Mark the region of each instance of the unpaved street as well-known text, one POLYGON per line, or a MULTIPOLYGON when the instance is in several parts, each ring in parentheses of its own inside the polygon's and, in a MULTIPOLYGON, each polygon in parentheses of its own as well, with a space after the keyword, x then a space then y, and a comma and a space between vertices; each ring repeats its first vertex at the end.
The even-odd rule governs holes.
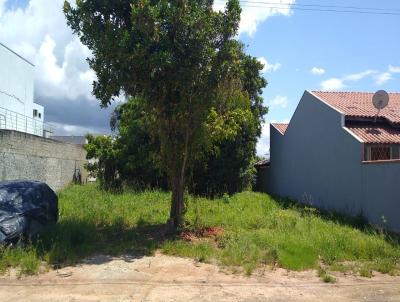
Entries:
POLYGON ((326 284, 321 282, 314 271, 295 273, 279 269, 248 277, 237 274, 222 272, 216 265, 197 263, 192 260, 161 255, 153 257, 145 257, 136 259, 128 256, 121 258, 111 258, 104 256, 97 256, 76 267, 69 267, 36 276, 19 279, 11 275, 0 277, 0 301, 20 302, 33 301, 213 301, 366 301, 400 301, 400 278, 377 274, 371 279, 348 276, 338 275, 339 281, 335 284, 326 284))

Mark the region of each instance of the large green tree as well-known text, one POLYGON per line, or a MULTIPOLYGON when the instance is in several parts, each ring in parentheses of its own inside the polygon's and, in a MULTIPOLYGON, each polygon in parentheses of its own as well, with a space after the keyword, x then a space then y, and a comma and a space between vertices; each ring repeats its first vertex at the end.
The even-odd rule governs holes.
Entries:
MULTIPOLYGON (((227 93, 230 97, 225 98, 211 111, 207 125, 208 131, 211 135, 209 140, 213 146, 206 152, 204 160, 197 160, 192 171, 192 189, 195 193, 204 194, 211 196, 220 195, 226 192, 230 194, 247 189, 255 182, 255 172, 254 165, 257 140, 261 134, 261 126, 268 109, 263 105, 262 90, 266 85, 266 80, 259 74, 263 66, 256 58, 246 55, 243 50, 240 57, 240 80, 239 91, 227 93)), ((225 94, 227 89, 224 89, 225 94)))
POLYGON ((115 158, 118 169, 118 173, 121 180, 124 184, 138 189, 151 188, 156 188, 167 189, 167 183, 165 174, 161 166, 160 145, 160 140, 158 136, 154 135, 156 128, 155 118, 147 113, 144 109, 144 102, 139 98, 131 98, 126 102, 116 107, 111 119, 111 127, 115 132, 116 142, 114 147, 117 151, 118 156, 115 158))
POLYGON ((216 107, 230 96, 220 90, 244 84, 237 80, 241 78, 240 57, 242 53, 242 46, 235 38, 238 29, 241 9, 238 0, 229 0, 224 11, 219 12, 213 11, 213 0, 77 0, 75 8, 65 1, 64 11, 68 24, 81 40, 93 53, 93 57, 88 59, 90 67, 96 72, 97 78, 92 92, 101 102, 101 106, 107 106, 115 98, 122 94, 140 97, 144 102, 145 111, 154 118, 155 128, 160 139, 162 163, 167 175, 172 194, 170 217, 170 225, 177 226, 182 224, 184 208, 184 194, 187 172, 200 147, 206 145, 205 123, 212 107, 216 107))

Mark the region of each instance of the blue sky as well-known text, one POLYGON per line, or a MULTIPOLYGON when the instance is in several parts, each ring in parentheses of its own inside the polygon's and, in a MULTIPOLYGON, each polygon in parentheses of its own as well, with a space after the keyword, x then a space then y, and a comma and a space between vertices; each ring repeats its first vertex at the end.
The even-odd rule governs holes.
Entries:
POLYGON ((19 8, 23 8, 27 5, 28 1, 29 0, 7 0, 5 4, 7 8, 12 9, 19 8))
MULTIPOLYGON (((290 118, 292 113, 305 89, 321 89, 321 82, 331 78, 340 78, 347 75, 372 70, 382 73, 387 71, 389 65, 400 66, 400 16, 348 14, 347 13, 309 12, 295 11, 291 17, 272 17, 258 27, 257 31, 253 37, 242 36, 241 40, 248 46, 248 51, 253 55, 259 57, 264 56, 270 63, 280 63, 281 67, 277 71, 264 74, 269 83, 263 94, 266 102, 279 95, 288 97, 288 108, 271 108, 270 118, 281 120, 290 118), (322 76, 314 75, 310 72, 313 67, 322 68, 326 71, 322 76)), ((344 90, 370 90, 374 91, 380 88, 391 90, 399 90, 399 84, 400 74, 393 74, 393 79, 378 86, 373 76, 366 77, 358 81, 348 82, 344 90)), ((365 0, 361 1, 334 1, 334 4, 354 5, 376 7, 378 1, 365 0)), ((385 0, 381 3, 400 10, 400 1, 391 1, 385 0)), ((333 1, 324 1, 324 3, 333 3, 333 1)))
MULTIPOLYGON (((319 90, 323 88, 330 90, 346 90, 375 91, 379 89, 386 89, 390 91, 400 91, 400 73, 389 72, 389 66, 400 67, 400 16, 384 15, 370 15, 362 14, 294 11, 290 17, 278 16, 270 18, 257 27, 257 31, 253 36, 243 35, 239 38, 248 46, 248 52, 257 57, 264 57, 272 64, 280 64, 279 69, 264 74, 269 83, 263 94, 265 102, 270 106, 270 111, 267 117, 267 121, 289 121, 301 97, 304 90, 319 90), (332 79, 340 79, 343 87, 338 87, 337 81, 326 82, 324 87, 321 83, 332 79), (311 71, 315 67, 319 69, 320 74, 313 74, 311 71), (382 73, 391 78, 386 81, 382 73)), ((331 1, 325 0, 317 3, 349 6, 378 7, 377 1, 368 0, 358 1, 331 1)), ((379 0, 379 7, 390 7, 400 10, 400 1, 379 0)), ((263 144, 264 149, 258 150, 262 155, 267 148, 267 144, 263 144)), ((297 3, 316 3, 309 1, 297 1, 297 3)))
MULTIPOLYGON (((289 121, 305 89, 347 90, 375 91, 382 88, 391 91, 399 91, 400 77, 400 16, 289 10, 273 11, 263 8, 254 8, 244 7, 244 17, 239 38, 248 46, 247 51, 264 62, 269 62, 264 75, 269 83, 263 94, 266 104, 270 106, 270 111, 266 118, 267 122, 272 121, 289 121)), ((93 76, 84 64, 85 49, 80 47, 66 26, 61 12, 62 0, 33 0, 28 4, 27 0, 0 0, 0 40, 4 37, 4 42, 36 63, 38 71, 41 75, 49 73, 49 80, 38 79, 36 91, 37 97, 48 107, 48 118, 59 125, 59 131, 64 133, 79 134, 91 130, 96 132, 107 131, 109 110, 105 113, 95 108, 96 115, 85 118, 92 122, 80 124, 76 121, 66 119, 52 108, 54 95, 65 94, 65 100, 80 112, 83 105, 92 108, 98 105, 90 96, 90 80, 93 76), (72 96, 69 91, 57 91, 57 87, 73 84, 83 91, 72 96), (74 71, 82 82, 69 83, 74 71), (31 26, 41 33, 27 34, 31 26), (42 64, 49 57, 48 53, 54 59, 42 64), (55 75, 59 75, 59 81, 54 81, 55 75), (22 22, 17 22, 17 18, 21 18, 22 22), (19 31, 14 26, 21 26, 19 31), (47 93, 54 90, 54 94, 47 93)), ((306 5, 310 4, 388 8, 396 9, 400 14, 400 1, 396 0, 280 0, 285 3, 306 5)), ((269 140, 269 131, 266 125, 258 149, 259 155, 268 152, 269 140)), ((255 2, 264 2, 261 0, 249 0, 255 2)))

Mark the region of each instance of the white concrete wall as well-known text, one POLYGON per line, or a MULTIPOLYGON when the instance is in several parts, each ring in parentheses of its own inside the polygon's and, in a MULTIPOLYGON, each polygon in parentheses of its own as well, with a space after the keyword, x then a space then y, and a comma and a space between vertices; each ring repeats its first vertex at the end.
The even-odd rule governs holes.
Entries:
POLYGON ((43 130, 44 111, 43 107, 34 103, 34 66, 29 62, 14 52, 6 46, 0 43, 0 128, 3 128, 25 132, 37 135, 43 135, 43 130), (33 118, 33 112, 36 108, 41 114, 41 118, 33 118))

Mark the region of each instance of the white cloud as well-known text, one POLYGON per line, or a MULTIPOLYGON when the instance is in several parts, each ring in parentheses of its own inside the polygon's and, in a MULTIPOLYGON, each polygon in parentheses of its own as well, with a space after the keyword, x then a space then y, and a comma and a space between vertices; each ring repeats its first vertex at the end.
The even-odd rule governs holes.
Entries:
POLYGON ((400 67, 389 65, 389 72, 394 73, 400 73, 400 67))
POLYGON ((60 135, 68 135, 72 134, 77 135, 85 135, 89 133, 96 134, 107 134, 111 133, 109 128, 97 127, 88 127, 77 125, 71 125, 63 123, 58 123, 54 122, 50 124, 55 128, 57 134, 60 135))
POLYGON ((258 59, 264 66, 264 67, 261 72, 264 73, 277 71, 281 66, 281 64, 277 62, 278 63, 273 64, 269 63, 264 57, 259 57, 258 59))
POLYGON ((339 90, 344 88, 345 86, 342 79, 336 78, 333 78, 326 80, 321 83, 321 89, 324 90, 339 90))
POLYGON ((54 54, 54 49, 56 45, 55 41, 48 35, 46 35, 44 40, 39 50, 39 69, 46 75, 45 80, 55 85, 59 85, 62 81, 64 76, 63 77, 64 72, 63 68, 65 65, 61 67, 57 65, 57 59, 54 54))
POLYGON ((346 75, 340 78, 331 78, 327 80, 324 80, 321 84, 321 89, 324 90, 340 90, 344 88, 348 85, 348 82, 354 82, 359 81, 367 77, 378 73, 377 71, 373 70, 367 70, 362 72, 346 75))
POLYGON ((343 80, 348 81, 358 81, 370 75, 375 74, 378 72, 374 70, 367 70, 362 72, 346 75, 343 79, 343 80))
POLYGON ((381 85, 385 83, 391 79, 392 79, 392 77, 391 73, 387 72, 382 73, 378 74, 375 78, 376 79, 376 83, 377 85, 381 85))
POLYGON ((3 13, 0 20, 0 34, 3 42, 35 63, 36 59, 35 55, 47 34, 51 35, 57 44, 56 52, 57 59, 63 53, 65 45, 72 39, 72 33, 67 27, 65 19, 62 10, 63 4, 63 0, 55 0, 51 1, 45 0, 30 0, 26 7, 23 9, 6 10, 6 5, 3 3, 2 7, 3 13))
MULTIPOLYGON (((291 7, 297 0, 280 0, 278 4, 269 5, 264 3, 242 3, 242 10, 240 26, 239 30, 239 34, 246 34, 250 36, 250 37, 254 35, 257 29, 258 25, 266 20, 271 17, 280 15, 284 16, 288 16, 292 15, 293 11, 292 12, 291 7)), ((214 9, 219 10, 223 9, 226 1, 220 0, 216 0, 214 5, 214 9)))
POLYGON ((256 151, 257 151, 257 155, 262 156, 266 156, 264 155, 269 154, 270 148, 270 127, 269 123, 264 123, 262 127, 262 132, 257 144, 256 151))
POLYGON ((85 59, 92 55, 87 47, 83 46, 67 25, 62 11, 64 0, 30 0, 24 8, 8 9, 4 0, 0 0, 0 41, 35 64, 35 101, 46 105, 45 110, 45 119, 48 121, 75 125, 74 127, 56 128, 71 133, 79 132, 82 125, 88 129, 92 126, 99 127, 104 125, 104 129, 108 128, 108 120, 100 110, 92 110, 99 104, 91 94, 92 88, 92 83, 95 79, 95 74, 89 67, 85 59), (60 108, 65 106, 72 107, 81 112, 86 112, 93 115, 90 125, 76 114, 75 120, 67 119, 60 108))
POLYGON ((72 101, 80 97, 93 101, 91 94, 92 88, 92 83, 95 78, 85 59, 90 55, 90 51, 82 45, 77 37, 72 35, 71 30, 67 27, 65 18, 62 9, 64 0, 30 0, 24 9, 5 10, 5 3, 0 2, 0 11, 4 11, 0 18, 0 36, 5 44, 35 64, 35 86, 37 97, 52 97, 54 101, 67 99, 72 101))
POLYGON ((282 96, 278 95, 272 99, 269 103, 271 107, 277 107, 286 108, 288 104, 288 98, 286 96, 282 96))
POLYGON ((312 74, 317 75, 323 75, 325 73, 325 69, 316 67, 313 67, 310 71, 312 74))
POLYGON ((0 0, 0 16, 1 18, 4 11, 5 4, 7 0, 0 0))
POLYGON ((88 55, 86 47, 81 44, 78 39, 74 37, 65 47, 65 51, 62 60, 62 64, 59 64, 54 52, 56 44, 50 35, 46 35, 42 44, 41 44, 37 58, 39 63, 36 70, 36 74, 41 74, 36 79, 39 88, 42 92, 42 96, 50 97, 56 100, 66 98, 73 101, 82 96, 89 101, 96 101, 91 93, 92 89, 92 84, 96 77, 94 72, 86 66, 85 59, 88 55))

